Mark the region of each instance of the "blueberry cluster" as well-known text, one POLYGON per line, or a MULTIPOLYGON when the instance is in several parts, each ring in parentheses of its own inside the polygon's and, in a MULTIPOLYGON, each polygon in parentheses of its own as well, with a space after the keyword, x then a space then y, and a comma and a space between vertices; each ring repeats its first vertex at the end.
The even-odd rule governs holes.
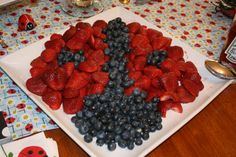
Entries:
POLYGON ((85 59, 84 54, 83 56, 83 52, 84 51, 80 50, 76 53, 73 53, 65 49, 62 49, 60 54, 58 56, 58 64, 61 65, 66 64, 68 62, 74 62, 75 67, 78 67, 79 63, 83 62, 85 59))
POLYGON ((132 94, 127 97, 124 93, 124 89, 133 85, 134 81, 128 77, 128 69, 126 68, 127 60, 124 55, 130 52, 128 46, 129 42, 128 33, 128 28, 124 22, 122 22, 121 18, 116 18, 108 23, 108 27, 102 31, 108 36, 105 41, 109 46, 109 48, 105 49, 104 53, 110 57, 109 61, 103 65, 102 70, 109 73, 109 77, 110 79, 102 94, 88 95, 84 100, 84 108, 73 117, 72 116, 72 121, 84 137, 84 142, 91 142, 95 136, 97 145, 102 146, 106 143, 108 150, 112 151, 116 149, 117 145, 122 148, 127 148, 131 150, 133 149, 135 145, 141 145, 143 141, 148 139, 150 132, 153 132, 162 128, 161 120, 161 115, 157 110, 157 104, 160 99, 155 98, 149 103, 145 102, 146 93, 142 92, 137 88, 135 88, 132 94))
POLYGON ((133 149, 135 145, 141 145, 143 141, 149 139, 150 132, 153 132, 162 128, 162 123, 161 114, 157 110, 156 104, 158 103, 158 99, 155 99, 151 102, 147 103, 145 102, 146 94, 139 91, 136 87, 132 94, 133 95, 125 96, 121 93, 120 94, 112 92, 105 92, 100 95, 91 95, 86 97, 85 100, 84 109, 76 114, 72 119, 72 121, 78 129, 81 134, 84 135, 84 141, 89 143, 93 141, 93 137, 96 137, 96 144, 100 146, 107 144, 108 150, 112 151, 116 149, 117 145, 122 148, 127 148, 131 150, 133 149))
POLYGON ((161 62, 162 62, 166 59, 167 55, 167 52, 165 51, 157 51, 157 50, 153 52, 148 54, 147 59, 147 64, 157 66, 159 69, 160 67, 161 62))

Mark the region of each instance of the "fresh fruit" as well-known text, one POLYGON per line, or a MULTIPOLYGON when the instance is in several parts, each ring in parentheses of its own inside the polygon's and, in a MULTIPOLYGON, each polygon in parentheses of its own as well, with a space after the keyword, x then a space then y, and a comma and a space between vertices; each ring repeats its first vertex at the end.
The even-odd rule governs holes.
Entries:
POLYGON ((75 90, 77 89, 81 89, 82 88, 88 84, 90 79, 90 75, 86 73, 82 72, 78 72, 77 70, 74 70, 66 84, 65 86, 66 90, 67 88, 75 90))
POLYGON ((42 97, 42 99, 51 109, 56 110, 60 108, 62 101, 62 97, 60 92, 58 91, 50 90, 48 89, 44 94, 42 97))
POLYGON ((83 107, 83 98, 79 97, 74 97, 76 98, 67 98, 63 99, 63 111, 68 114, 74 114, 80 111, 83 107))
POLYGON ((26 86, 29 91, 37 95, 41 96, 45 93, 47 89, 47 85, 44 83, 40 77, 33 77, 29 79, 26 81, 26 86))

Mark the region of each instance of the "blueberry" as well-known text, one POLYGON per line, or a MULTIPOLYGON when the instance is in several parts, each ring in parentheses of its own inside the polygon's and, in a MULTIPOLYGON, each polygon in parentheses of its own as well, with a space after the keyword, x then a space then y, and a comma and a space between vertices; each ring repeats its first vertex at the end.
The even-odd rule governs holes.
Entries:
POLYGON ((135 144, 138 145, 142 145, 143 142, 141 138, 139 137, 140 138, 135 138, 135 144))
POLYGON ((116 149, 116 143, 114 142, 110 142, 112 143, 108 143, 108 150, 113 151, 116 149))
POLYGON ((84 141, 88 143, 92 142, 93 138, 91 135, 87 134, 84 136, 84 141))
POLYGON ((96 143, 98 146, 103 146, 105 142, 104 143, 104 139, 98 139, 97 138, 96 143))

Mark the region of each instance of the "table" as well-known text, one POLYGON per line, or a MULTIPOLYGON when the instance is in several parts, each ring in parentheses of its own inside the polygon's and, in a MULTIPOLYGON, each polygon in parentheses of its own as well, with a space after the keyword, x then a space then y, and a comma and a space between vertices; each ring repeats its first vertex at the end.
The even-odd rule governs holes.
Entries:
MULTIPOLYGON (((221 13, 213 14, 214 6, 207 0, 197 0, 193 1, 189 0, 181 0, 177 1, 167 0, 152 0, 147 4, 140 6, 136 6, 132 3, 125 5, 120 4, 118 0, 103 0, 104 10, 117 6, 122 6, 130 10, 151 22, 169 33, 173 36, 185 42, 195 48, 200 53, 213 59, 217 59, 225 41, 227 30, 232 20, 224 17, 221 13)), ((235 147, 235 111, 233 108, 236 96, 236 84, 229 87, 191 121, 161 145, 148 155, 151 156, 223 156, 236 156, 235 147)), ((5 49, 0 47, 0 58, 10 54, 53 33, 66 28, 80 19, 69 16, 60 9, 60 4, 62 0, 41 0, 35 5, 28 4, 28 0, 23 0, 22 2, 5 9, 2 13, 0 10, 0 32, 9 47, 5 49), (32 15, 38 26, 31 31, 25 32, 19 32, 17 29, 18 26, 17 21, 19 16, 25 13, 32 15)), ((14 83, 9 77, 4 74, 0 68, 0 110, 5 111, 6 119, 11 117, 15 118, 15 122, 8 124, 14 140, 31 134, 36 131, 45 131, 46 135, 57 140, 61 157, 71 156, 71 154, 76 154, 79 156, 89 156, 62 131, 51 121, 49 117, 40 110, 14 83), (23 121, 18 117, 23 117, 21 113, 16 110, 17 106, 22 103, 26 105, 25 114, 28 118, 23 121), (33 129, 28 131, 23 128, 28 125, 32 125, 33 129)))
MULTIPOLYGON (((210 157, 208 156, 217 157, 232 157, 236 155, 236 125, 236 112, 235 108, 236 96, 236 84, 232 84, 227 88, 218 96, 202 111, 183 127, 177 132, 164 142, 147 155, 147 157, 166 157, 164 156, 173 157, 200 157, 210 157)), ((47 137, 51 137, 57 141, 59 147, 59 151, 60 157, 71 157, 71 153, 75 157, 86 157, 89 155, 84 151, 66 134, 60 129, 56 129, 54 130, 46 131, 45 133, 47 137)))

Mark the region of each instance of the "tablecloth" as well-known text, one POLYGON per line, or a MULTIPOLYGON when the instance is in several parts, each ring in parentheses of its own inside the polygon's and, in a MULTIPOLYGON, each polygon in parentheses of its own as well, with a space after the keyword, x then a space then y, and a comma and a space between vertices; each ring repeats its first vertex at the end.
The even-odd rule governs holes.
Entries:
MULTIPOLYGON (((156 25, 158 27, 166 31, 174 37, 179 39, 193 47, 200 53, 213 59, 218 59, 219 54, 223 46, 231 20, 220 13, 215 13, 215 7, 210 0, 180 0, 176 1, 170 0, 152 0, 145 4, 138 6, 131 0, 131 3, 127 5, 122 4, 117 0, 101 0, 105 11, 106 10, 118 6, 122 6, 156 25)), ((36 4, 31 4, 26 0, 14 5, 3 8, 0 11, 0 33, 9 47, 5 48, 0 47, 0 58, 15 52, 22 48, 48 36, 53 33, 66 28, 70 25, 81 19, 70 16, 64 12, 62 10, 60 6, 63 0, 38 0, 36 4), (32 31, 18 31, 18 17, 23 14, 30 14, 38 25, 32 31)), ((57 128, 57 126, 12 80, 8 77, 4 71, 0 67, 0 108, 4 113, 5 119, 12 135, 13 139, 17 139, 31 134, 38 131, 47 130, 57 128)))

